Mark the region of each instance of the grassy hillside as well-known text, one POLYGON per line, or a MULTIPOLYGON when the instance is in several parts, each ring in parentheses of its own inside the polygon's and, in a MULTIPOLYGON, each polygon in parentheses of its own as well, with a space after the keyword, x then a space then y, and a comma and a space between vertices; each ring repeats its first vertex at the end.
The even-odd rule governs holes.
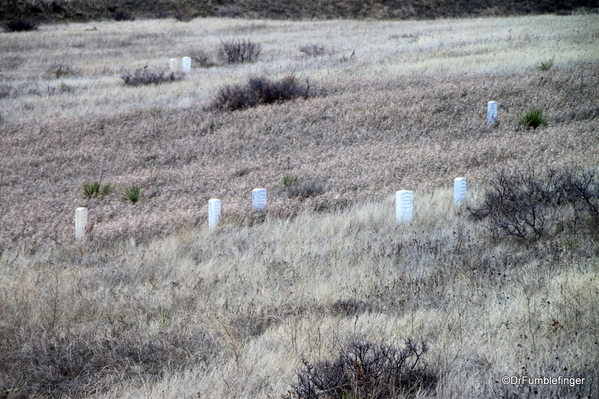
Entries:
POLYGON ((132 0, 97 1, 71 0, 28 0, 24 1, 6 0, 0 6, 0 20, 10 20, 16 18, 29 18, 41 21, 53 22, 64 21, 84 21, 115 18, 164 18, 176 16, 181 19, 203 17, 263 18, 274 19, 329 19, 344 18, 361 19, 365 18, 384 19, 427 19, 457 17, 498 16, 556 13, 564 15, 574 12, 594 10, 599 7, 598 0, 566 0, 562 1, 544 0, 495 1, 487 0, 440 0, 436 1, 420 0, 401 1, 395 0, 366 1, 356 0, 298 1, 275 2, 268 0, 244 0, 240 1, 224 0, 197 0, 193 1, 171 0, 138 1, 132 0))
POLYGON ((309 366, 321 376, 350 378, 350 384, 318 393, 321 398, 355 398, 377 393, 382 398, 598 398, 599 274, 599 188, 598 169, 599 17, 584 15, 413 21, 289 21, 197 19, 185 24, 172 20, 42 25, 38 31, 0 34, 0 354, 0 398, 308 398, 297 383, 309 366), (291 75, 310 88, 308 96, 229 112, 211 107, 223 87, 246 84, 249 78, 264 77, 275 82, 291 75), (380 384, 360 361, 335 375, 339 353, 352 360, 347 344, 371 342, 403 351, 408 340, 428 345, 415 368, 401 366, 380 384), (160 84, 127 86, 121 76, 165 69, 171 57, 193 56, 193 70, 182 78, 160 84), (244 39, 262 46, 258 58, 250 63, 228 64, 218 55, 223 42, 244 39), (412 224, 396 224, 393 193, 401 188, 415 191, 415 216, 412 224), (76 206, 88 206, 91 221, 86 240, 75 242, 73 220, 76 206), (580 378, 579 384, 502 383, 503 376, 580 378), (547 124, 531 130, 518 123, 518 115, 534 106, 548 115, 547 124), (453 206, 451 184, 457 176, 468 176, 469 200, 460 207, 453 206), (207 199, 223 200, 223 219, 217 229, 207 230, 207 199), (266 215, 251 211, 250 190, 266 186, 270 203, 266 215), (114 184, 114 193, 85 198, 84 183, 114 184), (141 188, 143 198, 135 204, 122 201, 122 193, 133 185, 141 188), (486 103, 499 101, 498 124, 486 125, 486 103), (501 179, 500 170, 521 183, 513 188, 501 179))

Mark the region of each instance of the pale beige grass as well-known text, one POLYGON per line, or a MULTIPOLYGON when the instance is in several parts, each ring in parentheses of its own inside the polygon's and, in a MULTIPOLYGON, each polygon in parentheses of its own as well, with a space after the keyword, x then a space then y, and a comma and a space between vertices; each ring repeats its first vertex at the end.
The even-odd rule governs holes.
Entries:
MULTIPOLYGON (((401 346, 406 338, 426 339, 432 348, 424 360, 440 377, 436 398, 484 398, 523 394, 529 387, 498 384, 503 375, 587 377, 587 384, 571 388, 563 386, 538 386, 539 396, 595 397, 591 381, 597 378, 597 306, 599 264, 577 250, 550 254, 551 248, 540 246, 534 254, 523 247, 491 242, 482 226, 469 220, 466 210, 451 205, 451 190, 439 190, 416 198, 417 217, 412 224, 396 225, 392 212, 393 199, 354 206, 343 212, 317 216, 305 212, 293 220, 269 219, 263 224, 243 227, 228 224, 213 231, 204 228, 185 231, 141 245, 132 242, 88 249, 73 247, 42 250, 34 255, 7 250, 0 259, 3 271, 1 283, 4 314, 2 328, 21 339, 33 339, 20 332, 32 329, 40 344, 69 346, 73 336, 88 344, 102 340, 130 342, 132 335, 142 344, 154 340, 170 343, 174 354, 183 348, 190 357, 165 367, 165 378, 147 375, 139 368, 124 368, 118 380, 99 380, 95 388, 108 391, 97 398, 176 398, 185 397, 218 398, 277 398, 288 390, 304 358, 313 361, 334 358, 338 349, 350 339, 365 339, 401 346), (351 301, 361 305, 346 313, 338 304, 351 301), (192 360, 204 352, 206 361, 192 360)), ((580 247, 596 252, 596 243, 581 238, 580 247)))
POLYGON ((291 73, 312 79, 314 86, 342 85, 376 76, 403 76, 416 73, 442 74, 491 73, 507 74, 532 70, 546 60, 553 59, 556 66, 566 67, 576 63, 597 61, 599 54, 596 44, 599 34, 597 15, 520 17, 423 21, 331 21, 309 22, 226 20, 220 19, 196 19, 186 25, 170 20, 107 22, 42 26, 38 32, 3 34, 0 41, 2 85, 14 88, 12 96, 0 99, 2 116, 8 121, 41 120, 64 117, 83 117, 92 114, 106 114, 139 108, 155 108, 168 109, 208 103, 221 85, 241 82, 251 75, 279 76, 291 73), (221 40, 249 39, 262 45, 263 51, 260 61, 249 65, 222 66, 204 69, 195 66, 184 81, 167 85, 131 88, 124 87, 119 74, 138 68, 167 68, 169 58, 191 55, 202 49, 214 57, 221 40), (53 80, 44 79, 48 71, 58 65, 69 65, 75 75, 53 80), (326 47, 326 54, 315 58, 307 56, 298 50, 301 46, 318 42, 326 47), (73 91, 56 94, 62 83, 73 91))

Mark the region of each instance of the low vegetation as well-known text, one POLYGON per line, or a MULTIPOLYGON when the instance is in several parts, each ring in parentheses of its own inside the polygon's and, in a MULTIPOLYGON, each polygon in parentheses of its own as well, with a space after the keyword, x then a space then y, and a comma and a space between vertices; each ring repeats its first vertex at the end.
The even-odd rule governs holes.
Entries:
POLYGON ((314 364, 304 360, 304 368, 298 372, 298 382, 293 384, 291 393, 286 398, 311 399, 320 399, 372 398, 383 399, 401 397, 413 397, 417 393, 425 393, 432 394, 439 378, 432 372, 427 370, 421 357, 429 350, 425 341, 418 343, 408 339, 402 349, 382 344, 375 344, 368 342, 353 341, 341 350, 336 360, 332 361, 324 361, 314 364))
MULTIPOLYGON (((243 0, 219 3, 154 0, 148 1, 133 0, 126 3, 126 7, 138 18, 162 18, 173 15, 188 15, 194 18, 206 17, 270 19, 289 19, 293 20, 350 18, 355 19, 431 19, 444 18, 519 15, 554 13, 561 15, 567 15, 580 10, 597 9, 599 5, 596 0, 565 0, 558 2, 547 0, 523 0, 516 2, 494 2, 490 0, 440 2, 433 7, 425 0, 412 0, 400 3, 386 0, 374 3, 357 0, 333 0, 325 2, 310 0, 292 0, 281 3, 273 4, 259 0, 243 0)), ((48 21, 86 21, 111 18, 116 14, 129 14, 126 10, 115 7, 116 3, 103 0, 91 3, 84 0, 56 1, 45 0, 37 1, 30 0, 19 2, 10 1, 3 4, 4 18, 16 18, 26 14, 48 21)))
POLYGON ((560 171, 550 170, 542 172, 529 168, 508 173, 504 170, 497 173, 489 183, 490 188, 485 191, 483 206, 479 208, 470 208, 472 215, 478 219, 488 220, 489 230, 498 235, 517 237, 526 243, 545 237, 552 237, 566 233, 572 235, 584 233, 592 236, 599 233, 599 176, 595 170, 564 170, 560 171))
POLYGON ((516 115, 516 119, 518 124, 528 129, 535 129, 539 127, 545 126, 549 123, 549 119, 545 112, 538 108, 530 108, 516 115))
POLYGON ((256 62, 258 59, 262 51, 261 45, 248 39, 233 39, 231 40, 221 40, 221 44, 218 51, 218 57, 224 62, 228 64, 235 64, 256 62))
POLYGON ((222 110, 232 111, 245 109, 261 105, 279 103, 299 98, 308 98, 310 94, 310 89, 309 80, 302 84, 294 75, 289 75, 279 80, 274 80, 264 77, 250 77, 245 85, 227 85, 219 90, 212 104, 212 108, 222 110))
MULTIPOLYGON (((0 398, 149 399, 202 398, 505 398, 538 397, 572 399, 597 397, 599 309, 598 172, 599 65, 596 51, 597 15, 585 15, 410 21, 270 21, 236 18, 251 12, 242 1, 210 10, 232 19, 194 19, 184 24, 170 17, 148 21, 42 25, 43 34, 1 33, 0 142, 0 398), (203 49, 214 66, 198 69, 195 59, 184 83, 124 87, 120 74, 145 65, 152 71, 167 67, 170 57, 194 56, 203 49), (258 61, 231 64, 216 59, 220 42, 245 38, 262 44, 258 61), (414 217, 410 223, 396 223, 394 192, 404 189, 414 191, 414 217), (515 116, 533 103, 552 119, 543 129, 523 129, 515 116), (548 384, 505 383, 501 377, 578 377, 582 383, 548 384), (80 206, 89 208, 85 239, 75 239, 72 213, 80 206), (461 205, 453 205, 452 180, 460 175, 468 178, 468 196, 461 205), (214 229, 207 227, 207 202, 214 197, 222 200, 222 219, 214 229), (267 211, 255 212, 250 201, 252 188, 268 189, 267 211), (490 128, 486 122, 486 104, 497 100, 499 123, 490 128), (297 50, 307 43, 323 43, 324 54, 315 56, 297 50), (556 56, 554 66, 540 71, 536 62, 556 56), (114 195, 101 196, 108 181, 114 195)), ((288 2, 276 9, 266 5, 255 13, 284 13, 297 6, 296 18, 321 6, 288 2)), ((61 6, 58 2, 27 4, 62 15, 83 3, 74 0, 61 6)), ((330 12, 368 15, 371 5, 362 1, 363 7, 330 12)), ((374 2, 383 18, 392 7, 374 2)), ((140 4, 135 16, 149 10, 140 4)))
POLYGON ((8 21, 4 25, 4 30, 8 32, 15 32, 34 31, 38 29, 37 23, 31 20, 27 19, 16 19, 8 21))
POLYGON ((132 72, 127 72, 121 75, 121 77, 125 85, 130 86, 134 86, 158 84, 167 83, 177 81, 182 79, 184 75, 175 72, 157 69, 140 68, 132 72))

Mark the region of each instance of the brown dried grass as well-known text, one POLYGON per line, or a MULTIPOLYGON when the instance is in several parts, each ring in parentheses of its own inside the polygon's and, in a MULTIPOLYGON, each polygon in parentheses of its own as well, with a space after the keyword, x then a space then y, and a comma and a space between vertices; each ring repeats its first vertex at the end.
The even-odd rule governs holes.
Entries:
MULTIPOLYGON (((216 66, 188 78, 185 83, 206 82, 200 90, 177 81, 166 87, 114 90, 119 75, 114 71, 101 74, 101 63, 78 64, 74 92, 48 98, 27 91, 43 85, 37 79, 71 47, 59 45, 31 56, 40 63, 24 63, 25 52, 39 43, 29 36, 0 42, 7 55, 0 63, 14 65, 1 104, 8 111, 0 128, 0 365, 1 396, 128 398, 273 398, 286 393, 303 356, 311 362, 334 358, 337 349, 354 337, 397 345, 410 337, 430 342, 429 368, 439 376, 436 398, 518 397, 530 394, 561 398, 596 397, 597 363, 597 239, 591 235, 562 233, 525 247, 511 241, 495 240, 462 209, 451 206, 451 179, 466 175, 474 198, 493 170, 503 167, 597 167, 599 71, 595 46, 588 51, 595 16, 584 20, 591 29, 570 30, 580 19, 561 19, 546 36, 529 37, 545 58, 556 36, 584 50, 566 51, 550 71, 540 71, 517 56, 523 47, 504 36, 500 44, 481 39, 482 26, 505 27, 500 20, 375 24, 337 22, 360 38, 354 59, 338 36, 331 36, 337 50, 328 61, 310 58, 302 66, 312 73, 319 96, 228 113, 204 110, 216 88, 264 69, 289 74, 290 53, 274 46, 277 28, 282 39, 296 36, 298 27, 313 27, 301 40, 318 42, 331 24, 239 22, 237 33, 264 32, 266 61, 234 70, 216 66), (497 382, 503 375, 587 377, 581 386, 510 386, 497 382), (394 221, 392 192, 399 189, 415 190, 415 221, 399 227, 394 221), (325 193, 306 199, 288 196, 281 182, 285 174, 320 183, 325 193), (529 106, 539 106, 552 117, 549 126, 532 131, 518 127, 515 116, 529 106), (76 206, 88 206, 91 218, 90 235, 83 244, 74 242, 73 216, 76 206), (427 28, 433 32, 419 43, 402 46, 402 62, 389 57, 389 45, 418 28, 421 36, 427 28), (207 199, 222 198, 224 221, 212 232, 206 228, 207 199), (259 186, 269 189, 268 216, 252 214, 249 192, 259 186), (116 184, 113 195, 84 199, 80 193, 84 181, 116 184), (141 188, 145 197, 135 205, 122 203, 118 192, 134 184, 141 188), (499 126, 486 127, 486 101, 499 101, 499 126), (179 92, 198 101, 166 107, 158 99, 162 93, 168 104, 179 92), (455 34, 449 55, 440 41, 451 28, 455 34), (475 43, 459 44, 460 40, 475 32, 475 43), (388 40, 365 34, 375 29, 388 40), (371 43, 385 43, 368 53, 371 43), (500 46, 496 57, 488 49, 500 46), (116 101, 102 107, 108 96, 116 101)), ((156 37, 133 31, 137 22, 118 28, 131 33, 119 36, 114 24, 98 25, 111 31, 103 45, 113 49, 115 60, 127 53, 118 40, 146 41, 148 55, 156 37)), ((513 29, 519 41, 532 24, 558 21, 545 16, 513 29)), ((65 26, 65 34, 91 29, 89 25, 65 26)), ((73 44, 99 46, 103 43, 87 37, 73 44)), ((123 60, 123 67, 135 67, 137 53, 123 60)), ((290 39, 286 44, 296 52, 299 44, 290 39)))

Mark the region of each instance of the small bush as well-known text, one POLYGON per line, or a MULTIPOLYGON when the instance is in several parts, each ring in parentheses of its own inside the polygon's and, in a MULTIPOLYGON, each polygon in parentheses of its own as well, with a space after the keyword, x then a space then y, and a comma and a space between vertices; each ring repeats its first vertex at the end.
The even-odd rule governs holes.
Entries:
POLYGON ((320 56, 324 54, 325 53, 325 49, 324 45, 320 44, 310 44, 308 45, 300 46, 299 49, 301 52, 309 56, 314 57, 320 56))
POLYGON ((47 70, 45 74, 45 77, 49 79, 58 79, 64 77, 64 76, 73 75, 74 73, 73 69, 70 66, 61 64, 60 65, 56 65, 47 70))
POLYGON ((226 63, 231 64, 254 62, 257 61, 261 51, 261 45, 248 40, 243 39, 241 40, 237 40, 221 41, 221 45, 218 51, 218 55, 221 60, 226 63))
POLYGON ((322 194, 324 191, 324 189, 320 183, 313 181, 304 181, 298 177, 289 175, 285 175, 282 180, 283 187, 284 187, 286 192, 289 197, 295 197, 308 198, 316 196, 322 194))
POLYGON ((382 399, 415 396, 416 392, 424 391, 431 392, 435 389, 438 378, 435 374, 427 370, 421 361, 422 356, 429 350, 425 341, 418 343, 408 340, 403 349, 398 349, 392 346, 375 344, 368 342, 352 342, 340 351, 339 356, 333 361, 328 361, 312 364, 304 360, 304 368, 297 373, 297 383, 293 384, 287 398, 308 399, 336 399, 365 398, 382 399))
POLYGON ((141 198, 141 190, 138 186, 134 185, 125 189, 122 194, 121 199, 126 202, 129 202, 133 204, 137 203, 141 198))
POLYGON ((161 70, 152 70, 145 68, 139 69, 133 72, 128 72, 121 75, 125 85, 134 86, 157 84, 177 81, 182 79, 183 75, 178 73, 161 70))
POLYGON ((243 109, 256 106, 263 104, 268 104, 286 101, 301 97, 307 98, 309 95, 309 84, 302 85, 295 77, 290 75, 278 81, 273 81, 264 77, 250 78, 246 85, 232 85, 226 86, 220 89, 212 105, 216 109, 221 109, 230 111, 243 109))
POLYGON ((528 129, 535 129, 538 127, 548 125, 549 119, 543 111, 536 108, 532 108, 518 114, 517 113, 516 119, 519 125, 523 126, 528 129))
POLYGON ((116 21, 133 21, 136 19, 135 18, 130 12, 122 10, 118 10, 112 13, 112 19, 116 21))
POLYGON ((174 16, 176 20, 180 21, 181 22, 189 22, 193 19, 192 16, 186 13, 182 12, 176 12, 174 16))
POLYGON ((33 21, 25 19, 16 19, 7 22, 4 26, 4 29, 8 32, 16 32, 29 31, 33 31, 38 29, 38 25, 33 21))
POLYGON ((504 170, 497 173, 490 182, 490 188, 485 191, 482 206, 478 208, 467 207, 474 218, 481 220, 487 220, 490 230, 497 235, 517 237, 528 244, 542 237, 557 234, 567 228, 571 233, 588 232, 596 232, 599 226, 599 175, 593 171, 566 171, 559 173, 551 169, 541 174, 531 169, 509 173, 504 170))
POLYGON ((202 50, 196 50, 198 51, 193 51, 190 56, 196 65, 205 68, 209 68, 217 65, 215 61, 212 58, 206 51, 202 50))

